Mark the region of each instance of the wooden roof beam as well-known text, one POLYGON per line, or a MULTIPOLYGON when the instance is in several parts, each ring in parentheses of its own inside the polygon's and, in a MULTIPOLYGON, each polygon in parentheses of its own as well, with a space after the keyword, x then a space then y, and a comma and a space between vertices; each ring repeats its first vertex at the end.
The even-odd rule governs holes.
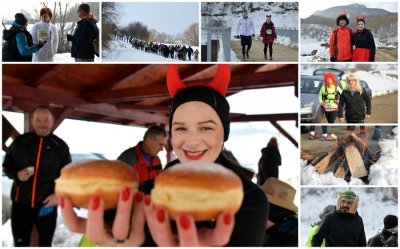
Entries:
POLYGON ((263 121, 267 121, 271 122, 276 121, 296 121, 298 118, 298 113, 294 113, 274 114, 257 114, 253 115, 239 114, 232 113, 231 112, 230 117, 231 122, 246 122, 263 121))
POLYGON ((271 121, 271 124, 290 141, 296 146, 297 149, 298 147, 298 142, 284 129, 275 121, 271 121))

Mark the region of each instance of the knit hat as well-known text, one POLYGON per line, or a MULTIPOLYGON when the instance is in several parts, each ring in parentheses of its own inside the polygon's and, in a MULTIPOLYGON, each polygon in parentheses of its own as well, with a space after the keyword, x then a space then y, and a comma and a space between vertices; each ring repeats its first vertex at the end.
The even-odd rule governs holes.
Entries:
POLYGON ((51 20, 53 15, 51 9, 47 7, 45 7, 41 9, 40 12, 40 16, 42 16, 46 14, 46 12, 49 16, 51 20))
POLYGON ((319 217, 322 221, 323 220, 327 214, 331 213, 331 212, 335 211, 336 207, 335 205, 328 205, 320 212, 319 217))
POLYGON ((346 21, 346 25, 350 24, 349 23, 349 20, 346 15, 346 13, 344 14, 342 14, 338 16, 336 20, 337 26, 339 26, 339 22, 340 20, 344 20, 346 21))
POLYGON ((90 13, 90 5, 86 3, 83 3, 79 5, 78 10, 80 9, 87 13, 90 13))
POLYGON ((384 218, 384 228, 386 229, 390 229, 395 227, 398 226, 398 217, 394 215, 386 215, 384 218))
POLYGON ((274 177, 269 177, 264 183, 262 186, 262 190, 263 190, 267 197, 269 202, 280 207, 296 212, 298 211, 298 207, 294 204, 294 201, 296 193, 296 189, 295 189, 290 185, 274 177))
POLYGON ((224 129, 224 141, 228 140, 230 129, 230 124, 229 113, 230 107, 228 102, 224 96, 226 92, 230 79, 230 69, 228 65, 223 65, 219 64, 217 69, 217 73, 213 81, 207 85, 200 85, 186 86, 181 80, 178 71, 177 65, 169 65, 167 76, 167 84, 170 95, 173 97, 170 109, 170 119, 169 126, 170 136, 171 138, 172 122, 174 113, 179 106, 190 101, 199 101, 207 104, 215 110, 220 119, 224 129))
POLYGON ((24 14, 20 13, 16 13, 18 14, 15 14, 15 21, 19 24, 23 26, 25 26, 28 22, 28 21, 24 14))

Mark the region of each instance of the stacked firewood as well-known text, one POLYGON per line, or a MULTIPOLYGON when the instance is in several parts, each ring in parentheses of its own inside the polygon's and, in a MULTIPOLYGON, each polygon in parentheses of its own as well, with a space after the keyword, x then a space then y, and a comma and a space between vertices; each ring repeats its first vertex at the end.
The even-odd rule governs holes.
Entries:
POLYGON ((359 138, 354 132, 346 137, 339 139, 337 145, 330 151, 326 154, 315 159, 311 163, 315 168, 315 170, 321 173, 333 172, 336 177, 342 178, 348 182, 350 182, 351 178, 359 178, 368 184, 368 177, 371 165, 377 161, 377 156, 368 149, 364 141, 359 138))

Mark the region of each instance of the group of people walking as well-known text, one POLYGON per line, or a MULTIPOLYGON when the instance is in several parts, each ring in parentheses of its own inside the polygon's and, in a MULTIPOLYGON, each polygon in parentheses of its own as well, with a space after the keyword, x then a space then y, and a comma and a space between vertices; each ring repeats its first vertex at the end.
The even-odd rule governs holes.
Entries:
POLYGON ((163 58, 168 58, 175 59, 183 61, 199 61, 199 53, 198 49, 194 50, 190 45, 187 47, 184 45, 170 45, 162 43, 151 42, 142 40, 125 34, 115 34, 115 37, 120 40, 124 41, 131 44, 132 48, 146 52, 155 54, 165 57, 163 58))
MULTIPOLYGON (((10 29, 3 29, 3 36, 4 41, 3 45, 2 56, 4 62, 22 61, 29 62, 29 61, 38 62, 53 62, 55 54, 57 53, 59 44, 59 31, 55 25, 51 21, 53 17, 53 13, 50 8, 45 7, 40 10, 40 21, 33 25, 30 31, 27 30, 28 20, 23 13, 17 13, 10 29)), ((98 41, 99 30, 97 26, 97 21, 91 12, 90 5, 86 3, 79 4, 77 12, 80 19, 77 23, 77 26, 73 34, 66 34, 67 41, 71 42, 71 56, 78 62, 94 61, 95 54, 98 56, 96 49, 96 41, 98 41)))
MULTIPOLYGON (((255 38, 255 28, 254 23, 251 17, 249 17, 247 11, 242 11, 242 18, 240 18, 237 27, 235 39, 241 39, 242 52, 243 60, 249 59, 249 52, 251 48, 252 44, 252 38, 255 38)), ((260 32, 260 36, 264 45, 263 51, 265 60, 268 59, 267 53, 269 48, 269 59, 272 60, 273 48, 272 48, 274 40, 276 40, 277 36, 274 24, 271 20, 271 15, 267 13, 266 17, 266 21, 262 25, 260 32)))
POLYGON ((336 22, 338 27, 334 29, 331 33, 329 45, 330 49, 330 60, 333 62, 374 62, 375 60, 376 47, 375 45, 374 38, 370 30, 365 28, 365 16, 360 17, 356 16, 357 26, 357 31, 355 32, 350 28, 348 26, 350 22, 345 12, 337 17, 336 22))

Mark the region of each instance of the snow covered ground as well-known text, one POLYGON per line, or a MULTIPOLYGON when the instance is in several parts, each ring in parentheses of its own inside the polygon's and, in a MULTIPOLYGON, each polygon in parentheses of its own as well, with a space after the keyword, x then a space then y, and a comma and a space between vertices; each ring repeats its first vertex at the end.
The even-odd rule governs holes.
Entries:
MULTIPOLYGON (((383 219, 386 215, 391 214, 398 215, 398 192, 397 188, 372 188, 352 187, 351 190, 355 192, 360 197, 358 212, 363 220, 367 240, 376 234, 378 230, 383 228, 383 219)), ((350 188, 324 188, 318 187, 320 188, 302 188, 301 193, 300 233, 299 246, 304 246, 309 232, 313 223, 318 221, 319 219, 318 215, 326 205, 335 205, 336 201, 337 193, 348 190, 350 188)))
MULTIPOLYGON (((156 54, 148 53, 134 48, 129 44, 120 40, 114 40, 111 44, 111 50, 103 50, 102 55, 102 61, 105 62, 145 62, 179 62, 179 59, 164 58, 164 57, 156 54)), ((194 51, 199 47, 192 47, 194 51)), ((194 60, 194 56, 192 56, 192 60, 194 60)), ((189 60, 185 62, 190 62, 189 60)))
MULTIPOLYGON (((370 182, 369 185, 389 186, 398 184, 398 167, 399 163, 398 158, 398 127, 394 127, 392 131, 395 135, 384 138, 380 141, 378 143, 381 150, 381 155, 379 159, 375 164, 371 165, 370 172, 368 178, 370 182)), ((323 174, 317 172, 311 164, 307 164, 307 160, 301 160, 300 164, 301 166, 301 184, 304 185, 366 185, 363 181, 357 178, 352 178, 349 183, 343 179, 335 177, 331 171, 323 174)))
MULTIPOLYGON (((71 57, 71 54, 69 53, 59 53, 54 56, 54 63, 73 63, 75 62, 75 58, 71 57)), ((96 56, 94 62, 100 62, 100 58, 96 56)))

